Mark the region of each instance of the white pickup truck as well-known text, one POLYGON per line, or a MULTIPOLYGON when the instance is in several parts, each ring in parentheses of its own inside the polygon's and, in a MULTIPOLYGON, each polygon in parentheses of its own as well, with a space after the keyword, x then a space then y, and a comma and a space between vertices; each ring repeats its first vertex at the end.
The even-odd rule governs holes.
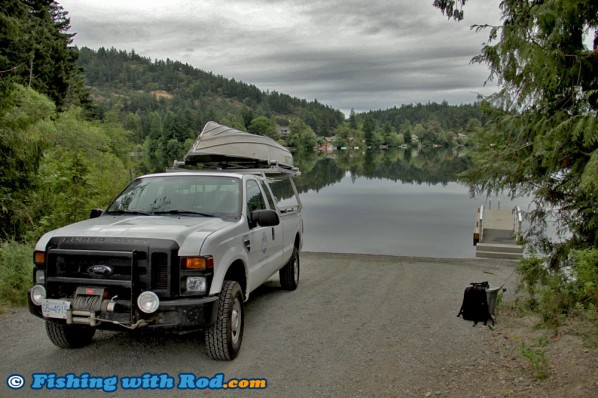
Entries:
POLYGON ((94 210, 89 219, 47 233, 37 243, 34 255, 34 284, 28 295, 30 312, 46 321, 47 334, 56 347, 77 348, 91 343, 96 329, 122 330, 144 328, 184 332, 204 330, 207 355, 220 360, 233 360, 240 350, 244 328, 244 304, 251 292, 278 271, 282 289, 295 290, 299 281, 299 256, 302 246, 303 226, 300 201, 292 178, 298 171, 273 167, 256 170, 180 170, 143 176, 133 180, 105 211, 94 210))

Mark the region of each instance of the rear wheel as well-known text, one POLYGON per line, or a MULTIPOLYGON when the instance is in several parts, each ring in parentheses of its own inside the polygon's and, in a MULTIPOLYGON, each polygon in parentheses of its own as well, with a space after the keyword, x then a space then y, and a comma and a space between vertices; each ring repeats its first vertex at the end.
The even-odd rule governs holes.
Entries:
POLYGON ((297 247, 294 247, 291 257, 288 262, 279 272, 280 282, 283 289, 292 291, 298 287, 299 279, 300 266, 299 253, 297 247))
POLYGON ((95 328, 83 326, 77 326, 62 324, 46 321, 46 331, 49 338, 53 344, 60 348, 70 349, 83 347, 91 343, 96 330, 95 328))
POLYGON ((219 299, 218 312, 216 321, 205 333, 205 340, 207 352, 210 357, 217 360, 231 360, 236 357, 240 349, 242 341, 244 325, 244 303, 242 290, 238 282, 227 280, 223 284, 219 299))

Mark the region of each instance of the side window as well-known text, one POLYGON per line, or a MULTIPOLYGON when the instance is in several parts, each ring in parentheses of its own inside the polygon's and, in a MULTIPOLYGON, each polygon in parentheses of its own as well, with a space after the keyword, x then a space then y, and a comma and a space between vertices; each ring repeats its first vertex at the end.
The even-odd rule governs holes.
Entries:
POLYGON ((270 192, 270 191, 263 181, 260 181, 260 184, 265 195, 270 209, 274 210, 276 209, 274 203, 274 201, 270 192))
POLYGON ((269 186, 273 194, 279 211, 283 213, 290 211, 294 211, 300 208, 300 204, 298 198, 295 194, 295 190, 291 178, 272 178, 268 180, 269 186))
POLYGON ((261 210, 266 208, 264 200, 260 189, 257 182, 254 180, 248 180, 247 183, 247 206, 248 214, 256 210, 261 210))

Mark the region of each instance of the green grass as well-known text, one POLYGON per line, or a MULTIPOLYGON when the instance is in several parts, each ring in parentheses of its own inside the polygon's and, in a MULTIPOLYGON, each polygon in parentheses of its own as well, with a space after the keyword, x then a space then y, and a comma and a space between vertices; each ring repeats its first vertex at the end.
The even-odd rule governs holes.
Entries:
POLYGON ((0 312, 5 312, 8 308, 16 306, 24 306, 27 302, 27 289, 32 286, 32 276, 33 262, 32 257, 33 249, 33 245, 18 243, 9 241, 0 243, 0 312))
POLYGON ((546 379, 548 376, 548 359, 546 355, 546 347, 548 342, 545 336, 541 336, 533 345, 527 345, 522 341, 518 351, 523 357, 527 359, 532 367, 532 373, 535 378, 540 379, 546 379))

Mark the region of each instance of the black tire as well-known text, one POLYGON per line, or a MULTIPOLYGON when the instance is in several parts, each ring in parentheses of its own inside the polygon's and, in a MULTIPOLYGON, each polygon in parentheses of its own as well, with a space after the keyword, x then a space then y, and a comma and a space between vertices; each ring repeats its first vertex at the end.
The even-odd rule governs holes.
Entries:
POLYGON ((299 252, 297 248, 298 247, 294 247, 291 257, 285 266, 279 270, 280 283, 283 289, 291 291, 295 290, 298 286, 299 280, 300 267, 299 252))
POLYGON ((96 330, 95 328, 83 326, 77 326, 62 324, 46 321, 46 331, 49 338, 53 344, 60 348, 67 349, 71 349, 80 348, 88 345, 91 343, 96 330))
POLYGON ((205 341, 207 353, 212 359, 219 360, 233 360, 237 355, 240 350, 243 335, 244 323, 244 301, 241 286, 235 281, 225 280, 222 287, 219 298, 218 310, 216 321, 205 333, 205 341))

